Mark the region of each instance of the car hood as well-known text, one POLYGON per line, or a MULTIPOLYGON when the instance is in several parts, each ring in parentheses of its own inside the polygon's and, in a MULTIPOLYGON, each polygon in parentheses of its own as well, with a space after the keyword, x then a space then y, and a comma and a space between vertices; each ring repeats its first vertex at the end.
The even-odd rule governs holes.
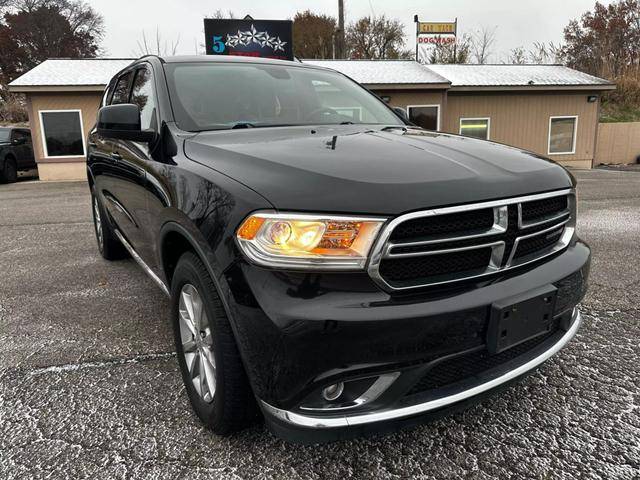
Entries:
POLYGON ((495 143, 470 138, 415 129, 395 129, 383 131, 378 127, 365 127, 361 125, 325 127, 282 127, 202 132, 185 141, 185 153, 189 158, 209 166, 257 191, 280 210, 287 210, 384 214, 398 214, 407 211, 509 197, 569 187, 573 182, 569 173, 553 162, 529 152, 495 143))

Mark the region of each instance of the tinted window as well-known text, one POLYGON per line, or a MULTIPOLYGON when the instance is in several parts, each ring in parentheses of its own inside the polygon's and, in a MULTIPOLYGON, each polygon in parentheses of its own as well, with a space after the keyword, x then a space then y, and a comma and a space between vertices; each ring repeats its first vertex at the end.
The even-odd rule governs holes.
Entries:
POLYGON ((74 111, 60 111, 58 112, 41 112, 42 126, 45 138, 45 156, 49 157, 62 156, 84 156, 84 151, 81 124, 81 119, 80 112, 74 111))
POLYGON ((141 129, 147 129, 149 128, 156 129, 155 112, 155 99, 153 91, 153 79, 150 69, 144 68, 137 71, 132 88, 131 101, 139 106, 141 114, 141 129))
POLYGON ((562 118, 551 118, 550 122, 549 145, 549 154, 569 153, 573 153, 575 149, 575 133, 576 117, 564 117, 562 118))
POLYGON ((10 139, 11 130, 7 128, 0 128, 0 142, 8 142, 10 139))
POLYGON ((436 131, 438 130, 438 122, 439 106, 413 106, 408 108, 408 114, 411 122, 425 129, 436 131))
POLYGON ((22 130, 14 130, 12 134, 12 138, 15 140, 16 139, 25 139, 25 142, 28 143, 30 142, 30 133, 26 131, 22 130))
POLYGON ((349 79, 335 72, 318 69, 274 65, 218 63, 181 64, 165 64, 172 103, 178 124, 183 129, 191 131, 230 128, 236 124, 249 123, 257 128, 280 125, 320 125, 348 123, 399 125, 401 121, 379 99, 349 79))
POLYGON ((118 80, 114 89, 114 92, 112 97, 111 104, 118 104, 129 103, 129 85, 132 73, 128 72, 121 76, 118 80))

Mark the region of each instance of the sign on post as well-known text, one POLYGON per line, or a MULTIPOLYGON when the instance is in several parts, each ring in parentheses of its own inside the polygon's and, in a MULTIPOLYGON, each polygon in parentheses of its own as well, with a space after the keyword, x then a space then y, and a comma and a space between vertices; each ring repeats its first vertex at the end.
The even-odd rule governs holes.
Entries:
POLYGON ((286 20, 258 20, 248 19, 204 19, 206 55, 234 55, 271 58, 287 60, 293 60, 292 37, 292 21, 286 20))
POLYGON ((457 19, 453 22, 419 22, 415 15, 416 27, 416 60, 422 63, 430 63, 433 51, 440 45, 455 44, 457 31, 457 19))

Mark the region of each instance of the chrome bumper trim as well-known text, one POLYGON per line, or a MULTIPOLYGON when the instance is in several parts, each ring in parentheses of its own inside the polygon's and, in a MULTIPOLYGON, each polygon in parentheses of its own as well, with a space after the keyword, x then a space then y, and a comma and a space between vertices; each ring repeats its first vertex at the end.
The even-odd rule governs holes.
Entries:
POLYGON ((557 353, 575 336, 582 322, 580 313, 576 306, 573 312, 573 321, 570 328, 554 345, 537 357, 530 360, 524 364, 492 380, 458 393, 419 404, 390 410, 360 414, 326 417, 305 415, 277 408, 263 401, 260 401, 265 412, 288 424, 299 427, 322 429, 341 428, 383 421, 398 419, 439 409, 462 401, 497 387, 535 368, 557 353))

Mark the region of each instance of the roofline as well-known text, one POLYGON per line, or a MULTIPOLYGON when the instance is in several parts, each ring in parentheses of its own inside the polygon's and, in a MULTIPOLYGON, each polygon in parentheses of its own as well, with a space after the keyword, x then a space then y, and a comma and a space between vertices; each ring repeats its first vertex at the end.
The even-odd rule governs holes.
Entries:
POLYGON ((449 90, 450 92, 481 91, 558 91, 577 90, 581 91, 585 90, 589 91, 598 90, 616 90, 616 84, 586 84, 570 85, 562 84, 560 85, 497 85, 475 86, 470 85, 466 86, 456 86, 452 85, 449 90))
POLYGON ((103 92, 106 87, 106 84, 87 85, 12 85, 8 85, 8 90, 13 93, 24 93, 47 92, 103 92))
POLYGON ((136 60, 141 57, 50 57, 40 63, 43 63, 48 60, 61 60, 70 61, 68 60, 77 61, 85 61, 89 60, 106 61, 132 61, 136 60))
POLYGON ((436 89, 450 89, 451 85, 443 82, 437 83, 377 83, 357 82, 359 83, 367 88, 377 90, 381 89, 404 90, 413 90, 436 89))

